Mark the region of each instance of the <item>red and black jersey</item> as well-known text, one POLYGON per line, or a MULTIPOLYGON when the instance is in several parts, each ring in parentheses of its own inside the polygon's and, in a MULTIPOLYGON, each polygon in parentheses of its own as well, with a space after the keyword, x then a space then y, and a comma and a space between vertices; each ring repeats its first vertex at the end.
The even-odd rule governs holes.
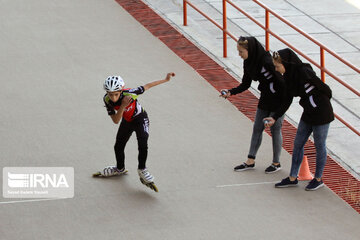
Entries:
POLYGON ((106 93, 103 99, 108 113, 108 115, 112 115, 116 114, 116 111, 120 108, 122 100, 123 100, 124 96, 130 95, 133 99, 130 104, 126 107, 123 114, 123 118, 127 121, 130 122, 144 110, 140 104, 137 99, 138 95, 142 94, 145 90, 143 86, 141 86, 136 88, 130 89, 124 89, 118 101, 114 103, 114 101, 113 103, 107 94, 106 93))

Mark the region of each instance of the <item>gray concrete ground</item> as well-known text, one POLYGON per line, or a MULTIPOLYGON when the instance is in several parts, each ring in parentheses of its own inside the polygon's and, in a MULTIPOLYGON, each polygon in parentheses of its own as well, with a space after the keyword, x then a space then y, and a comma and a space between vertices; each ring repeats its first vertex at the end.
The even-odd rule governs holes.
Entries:
POLYGON ((359 233, 360 215, 325 187, 315 192, 304 192, 305 182, 301 182, 299 187, 288 189, 274 189, 273 184, 288 174, 290 156, 284 151, 281 157, 284 170, 272 175, 265 175, 263 171, 270 162, 271 142, 269 136, 265 135, 258 157, 256 169, 250 172, 236 173, 232 171, 233 166, 243 161, 248 149, 252 123, 228 102, 218 98, 218 93, 191 68, 137 22, 113 0, 77 0, 47 1, 4 0, 0 2, 0 69, 2 81, 0 91, 1 131, 0 158, 2 167, 21 167, 26 166, 49 167, 62 166, 75 168, 75 197, 71 199, 48 200, 0 199, 0 238, 8 240, 17 239, 248 239, 358 239, 359 233), (135 136, 128 143, 126 152, 129 175, 110 179, 92 179, 91 173, 114 163, 113 145, 117 128, 107 115, 102 102, 102 82, 109 74, 121 74, 129 87, 135 87, 153 80, 162 79, 168 71, 175 71, 177 75, 172 81, 150 90, 139 98, 150 117, 150 134, 148 166, 160 190, 155 193, 141 184, 136 173, 137 159, 137 148, 135 136))
MULTIPOLYGON (((263 0, 262 2, 292 23, 357 67, 360 68, 360 28, 358 24, 360 17, 360 1, 332 0, 319 0, 315 1, 299 0, 263 0)), ((209 53, 217 61, 238 77, 240 82, 243 72, 241 59, 237 54, 235 42, 229 38, 228 43, 228 58, 224 59, 222 51, 222 31, 189 6, 188 11, 188 26, 183 27, 182 10, 182 1, 178 0, 169 1, 149 0, 144 0, 147 4, 188 37, 201 48, 209 53)), ((360 137, 354 133, 340 122, 336 120, 331 124, 327 144, 330 154, 347 169, 353 173, 355 177, 360 178, 360 137)), ((326 81, 333 90, 333 96, 332 103, 334 107, 334 111, 353 126, 360 132, 360 98, 327 75, 326 81)), ((270 29, 299 49, 319 64, 319 47, 308 40, 276 18, 270 16, 270 29)), ((256 37, 265 44, 264 30, 243 15, 229 4, 227 4, 228 24, 228 30, 236 36, 245 35, 251 35, 256 37)), ((360 87, 360 75, 343 64, 327 53, 325 57, 326 68, 359 91, 360 87)), ((222 25, 222 0, 189 0, 196 6, 222 25)), ((264 10, 251 0, 232 0, 235 4, 245 10, 258 21, 265 25, 264 10)), ((297 125, 303 109, 298 105, 298 99, 296 99, 286 114, 287 119, 297 125)), ((272 37, 270 41, 270 50, 278 50, 287 46, 272 37)), ((257 94, 257 86, 253 85, 252 91, 257 94)), ((318 68, 313 68, 319 73, 318 68)))

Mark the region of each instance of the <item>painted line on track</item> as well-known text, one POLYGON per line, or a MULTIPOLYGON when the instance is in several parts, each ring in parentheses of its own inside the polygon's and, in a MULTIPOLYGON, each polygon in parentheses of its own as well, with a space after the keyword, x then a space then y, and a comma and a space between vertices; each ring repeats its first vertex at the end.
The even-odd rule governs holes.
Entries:
POLYGON ((70 198, 50 198, 48 199, 36 199, 26 200, 10 201, 4 202, 0 202, 0 206, 2 204, 11 204, 20 203, 33 202, 48 201, 59 200, 68 199, 70 198))
POLYGON ((261 185, 270 184, 274 184, 279 182, 280 181, 276 181, 274 182, 265 182, 251 183, 247 183, 235 184, 223 185, 219 185, 215 187, 217 188, 221 188, 232 187, 247 186, 261 185))

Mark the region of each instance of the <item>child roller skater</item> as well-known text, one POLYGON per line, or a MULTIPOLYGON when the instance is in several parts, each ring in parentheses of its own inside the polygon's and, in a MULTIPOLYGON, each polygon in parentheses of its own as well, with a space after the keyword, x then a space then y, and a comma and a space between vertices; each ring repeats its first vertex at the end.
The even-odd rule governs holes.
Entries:
POLYGON ((138 172, 141 182, 156 191, 158 190, 154 184, 154 177, 149 172, 146 167, 146 162, 148 151, 149 123, 148 115, 137 100, 138 96, 151 88, 158 85, 169 81, 171 77, 175 77, 175 73, 168 73, 165 78, 166 79, 151 82, 137 88, 127 89, 124 88, 125 84, 123 79, 119 76, 110 76, 105 80, 104 87, 106 93, 103 99, 109 116, 115 124, 120 123, 114 148, 117 163, 116 166, 111 166, 107 167, 101 172, 93 175, 108 177, 123 174, 127 172, 125 168, 125 154, 124 152, 125 146, 133 132, 135 131, 137 138, 139 154, 138 155, 138 172))

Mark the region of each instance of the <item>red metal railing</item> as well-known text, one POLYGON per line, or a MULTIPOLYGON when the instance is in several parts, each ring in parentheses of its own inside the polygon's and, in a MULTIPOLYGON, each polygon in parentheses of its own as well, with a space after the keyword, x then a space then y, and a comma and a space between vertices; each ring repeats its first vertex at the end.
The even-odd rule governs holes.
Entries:
MULTIPOLYGON (((358 73, 360 73, 360 69, 359 69, 350 63, 339 56, 334 52, 318 41, 313 38, 308 34, 297 27, 276 13, 258 0, 252 0, 257 4, 265 10, 265 26, 258 21, 238 6, 229 0, 223 0, 222 4, 223 12, 223 24, 222 26, 199 9, 193 4, 187 0, 183 0, 183 22, 184 26, 187 26, 187 5, 191 6, 194 9, 211 22, 220 29, 222 30, 223 34, 223 57, 227 58, 227 36, 230 36, 233 40, 237 41, 237 37, 230 33, 227 28, 227 10, 226 12, 227 3, 233 7, 251 20, 263 29, 265 30, 265 49, 268 51, 270 48, 270 34, 286 45, 291 48, 296 52, 321 70, 321 77, 322 81, 325 81, 325 74, 327 74, 358 96, 360 96, 360 92, 355 89, 328 70, 325 66, 325 51, 333 56, 341 62, 352 69, 358 73), (308 39, 320 47, 320 65, 316 62, 282 38, 272 31, 270 29, 270 14, 271 14, 308 39)), ((335 114, 335 117, 346 126, 358 135, 360 136, 360 132, 358 131, 352 126, 339 116, 340 115, 335 114)))

